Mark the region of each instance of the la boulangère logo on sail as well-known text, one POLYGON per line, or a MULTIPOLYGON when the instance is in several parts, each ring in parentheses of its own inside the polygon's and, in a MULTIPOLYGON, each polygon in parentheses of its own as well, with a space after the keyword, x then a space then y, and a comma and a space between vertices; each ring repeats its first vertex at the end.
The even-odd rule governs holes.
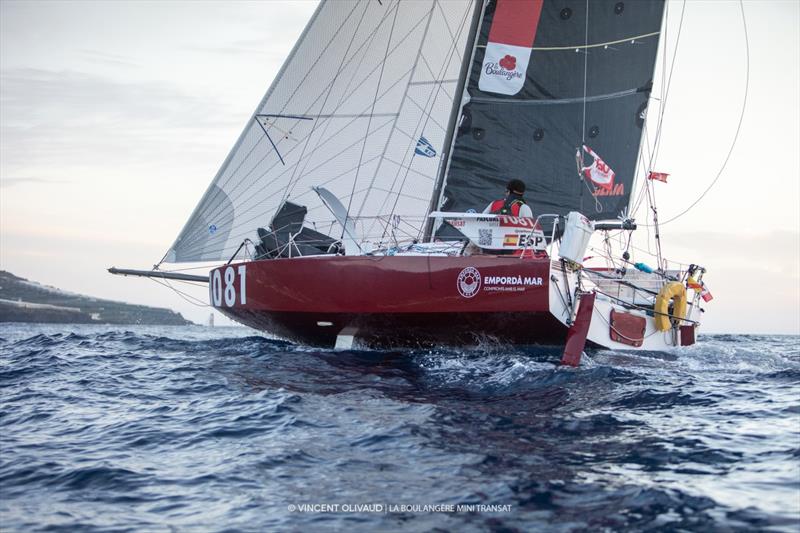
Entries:
POLYGON ((478 86, 481 91, 507 95, 515 95, 523 88, 542 7, 543 0, 518 0, 512 1, 498 1, 492 20, 478 86))
POLYGON ((531 52, 529 48, 520 47, 490 42, 487 46, 478 87, 482 91, 508 95, 513 95, 518 93, 524 85, 525 77, 531 52))
POLYGON ((497 62, 484 62, 484 74, 487 76, 498 76, 508 81, 510 81, 515 78, 523 78, 523 73, 516 69, 517 63, 516 57, 510 54, 506 54, 497 62))

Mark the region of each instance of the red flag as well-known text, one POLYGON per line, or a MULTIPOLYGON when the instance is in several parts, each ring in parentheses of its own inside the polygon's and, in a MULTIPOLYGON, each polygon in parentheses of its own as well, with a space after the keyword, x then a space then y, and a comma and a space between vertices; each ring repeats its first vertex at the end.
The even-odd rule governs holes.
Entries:
POLYGON ((660 181, 666 183, 667 181, 667 177, 670 175, 667 173, 657 172, 651 171, 648 176, 648 179, 660 181))
POLYGON ((706 302, 711 302, 709 301, 713 300, 713 296, 703 282, 702 286, 703 284, 700 294, 701 298, 706 302))
POLYGON ((585 145, 583 145, 583 150, 593 157, 593 163, 587 167, 582 167, 581 169, 585 176, 593 182, 596 186, 610 191, 613 189, 615 173, 595 152, 585 145))

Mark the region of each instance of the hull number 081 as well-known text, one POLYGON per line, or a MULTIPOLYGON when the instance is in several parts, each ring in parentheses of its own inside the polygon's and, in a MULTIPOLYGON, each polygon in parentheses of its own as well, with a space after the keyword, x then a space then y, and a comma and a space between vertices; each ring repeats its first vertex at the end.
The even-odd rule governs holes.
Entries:
POLYGON ((235 281, 237 272, 239 277, 238 290, 238 300, 241 305, 246 305, 246 265, 239 265, 236 270, 231 266, 224 269, 218 269, 213 271, 211 282, 209 285, 211 302, 214 307, 222 307, 223 305, 227 307, 233 307, 237 302, 237 289, 235 281))

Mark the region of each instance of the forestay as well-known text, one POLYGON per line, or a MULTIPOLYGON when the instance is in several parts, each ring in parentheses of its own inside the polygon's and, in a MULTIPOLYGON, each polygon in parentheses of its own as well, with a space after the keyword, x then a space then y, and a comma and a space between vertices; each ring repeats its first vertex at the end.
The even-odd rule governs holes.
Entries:
POLYGON ((348 209, 349 217, 360 217, 366 231, 381 231, 379 222, 368 218, 391 214, 418 216, 407 230, 415 235, 420 231, 433 191, 474 9, 473 2, 429 0, 404 1, 392 0, 349 1, 339 0, 322 2, 195 210, 164 259, 168 262, 216 261, 229 259, 245 238, 253 238, 257 227, 266 225, 285 199, 308 207, 307 225, 339 239, 342 230, 310 187, 319 185, 331 191, 348 209))

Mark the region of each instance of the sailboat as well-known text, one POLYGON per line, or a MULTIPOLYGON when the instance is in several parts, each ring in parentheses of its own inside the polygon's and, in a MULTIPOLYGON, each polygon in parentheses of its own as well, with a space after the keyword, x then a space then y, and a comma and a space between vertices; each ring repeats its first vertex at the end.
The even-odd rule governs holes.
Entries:
POLYGON ((591 239, 623 241, 638 225, 628 214, 637 175, 647 189, 665 176, 648 167, 642 149, 665 5, 663 1, 462 0, 323 0, 169 251, 153 271, 111 270, 116 273, 208 283, 210 305, 234 321, 290 340, 315 346, 380 347, 476 344, 487 341, 564 346, 563 363, 577 365, 585 345, 626 350, 660 350, 693 344, 707 293, 703 266, 667 263, 658 248, 655 266, 635 259, 636 251, 626 248, 616 257, 607 245, 596 266, 587 257, 591 239), (483 212, 512 178, 524 181, 534 218, 483 212), (167 271, 163 264, 217 263, 207 277, 167 271))

